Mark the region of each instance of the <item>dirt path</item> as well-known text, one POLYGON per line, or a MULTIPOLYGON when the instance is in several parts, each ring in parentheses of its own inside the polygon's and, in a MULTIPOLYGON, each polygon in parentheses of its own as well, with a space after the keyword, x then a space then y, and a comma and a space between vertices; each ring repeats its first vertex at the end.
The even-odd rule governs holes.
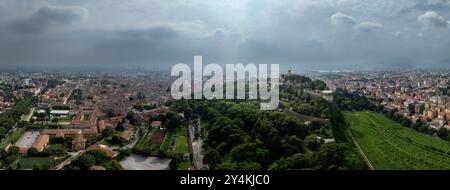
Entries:
POLYGON ((370 170, 375 170, 369 159, 367 157, 358 143, 354 137, 352 131, 351 133, 351 129, 348 129, 353 142, 357 148, 358 150, 358 151, 365 161, 368 166, 370 170))

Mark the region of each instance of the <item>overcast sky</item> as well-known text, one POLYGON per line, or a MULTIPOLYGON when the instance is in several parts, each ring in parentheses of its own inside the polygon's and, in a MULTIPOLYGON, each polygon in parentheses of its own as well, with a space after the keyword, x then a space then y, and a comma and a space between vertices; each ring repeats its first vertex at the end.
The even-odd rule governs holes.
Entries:
POLYGON ((311 69, 354 68, 428 67, 433 68, 450 67, 450 0, 444 0, 220 0, 214 1, 174 0, 0 0, 0 66, 5 67, 13 66, 30 68, 42 65, 61 67, 77 65, 111 67, 121 66, 166 67, 179 63, 193 63, 193 55, 203 55, 205 63, 278 63, 284 68, 291 66, 298 70, 311 69))

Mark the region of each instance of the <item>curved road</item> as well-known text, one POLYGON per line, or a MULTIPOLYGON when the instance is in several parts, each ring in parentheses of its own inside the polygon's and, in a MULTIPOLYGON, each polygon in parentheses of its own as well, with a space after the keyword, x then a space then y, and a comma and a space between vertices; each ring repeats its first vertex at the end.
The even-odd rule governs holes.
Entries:
POLYGON ((134 141, 120 148, 121 149, 130 149, 134 147, 140 139, 140 127, 136 127, 135 136, 134 141))
POLYGON ((60 170, 65 166, 71 163, 71 161, 75 160, 77 158, 83 153, 87 150, 81 150, 83 151, 79 151, 71 154, 70 153, 68 153, 72 156, 70 157, 59 164, 55 167, 55 170, 60 170))

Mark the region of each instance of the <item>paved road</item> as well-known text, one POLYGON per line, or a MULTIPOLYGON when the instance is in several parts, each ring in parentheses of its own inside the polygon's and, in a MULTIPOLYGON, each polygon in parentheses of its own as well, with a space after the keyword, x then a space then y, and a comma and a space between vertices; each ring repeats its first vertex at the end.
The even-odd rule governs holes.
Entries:
POLYGON ((140 127, 137 127, 136 129, 134 141, 120 148, 123 149, 130 149, 134 147, 138 142, 140 139, 140 127))
MULTIPOLYGON (((195 137, 195 130, 196 126, 191 123, 190 123, 188 129, 189 127, 189 135, 192 149, 193 161, 196 168, 200 170, 202 169, 209 168, 203 162, 203 150, 202 148, 203 144, 203 140, 199 137, 196 141, 195 137)), ((200 126, 200 120, 198 120, 198 126, 200 126)))
POLYGON ((29 113, 26 115, 21 117, 26 117, 22 120, 26 121, 30 121, 31 117, 32 117, 35 110, 34 106, 33 108, 31 108, 29 113))
POLYGON ((75 160, 77 158, 83 153, 87 150, 83 150, 81 151, 76 152, 72 153, 69 153, 71 157, 70 157, 59 164, 55 167, 56 170, 60 170, 65 166, 71 163, 71 161, 75 160))

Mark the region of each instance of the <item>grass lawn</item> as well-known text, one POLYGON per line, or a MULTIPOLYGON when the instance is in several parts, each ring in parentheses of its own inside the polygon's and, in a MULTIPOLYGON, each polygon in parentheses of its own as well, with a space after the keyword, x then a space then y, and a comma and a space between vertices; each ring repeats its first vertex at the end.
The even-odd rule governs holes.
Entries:
POLYGON ((72 122, 70 121, 59 121, 58 120, 57 125, 68 125, 72 122))
POLYGON ((149 144, 149 142, 151 135, 158 129, 152 128, 147 128, 143 131, 143 135, 139 142, 137 143, 136 147, 140 149, 144 148, 145 146, 149 144))
POLYGON ((73 120, 74 116, 70 116, 68 117, 58 117, 58 121, 65 122, 71 122, 73 120))
POLYGON ((52 157, 21 157, 18 163, 20 167, 18 168, 21 169, 33 169, 36 164, 39 164, 53 166, 54 162, 52 157))
POLYGON ((177 136, 175 140, 175 153, 178 154, 188 153, 189 152, 187 136, 177 136))
POLYGON ((419 170, 432 169, 450 169, 450 142, 438 139, 438 138, 417 132, 412 129, 404 127, 380 114, 372 112, 365 111, 363 112, 346 112, 346 119, 355 137, 375 169, 415 169, 419 170))
POLYGON ((100 144, 103 144, 110 147, 120 147, 128 143, 124 142, 123 144, 121 143, 114 143, 112 139, 113 139, 113 136, 119 136, 121 135, 123 131, 114 131, 114 133, 110 136, 105 138, 100 141, 100 144))
POLYGON ((187 135, 188 135, 187 128, 188 127, 183 126, 178 128, 177 128, 175 132, 175 142, 174 153, 177 154, 181 154, 188 153, 189 151, 187 135))
POLYGON ((69 116, 71 117, 57 117, 58 121, 57 120, 57 125, 69 125, 73 120, 74 116, 69 116))
POLYGON ((185 126, 181 126, 183 127, 176 128, 176 135, 179 136, 186 136, 188 135, 187 131, 187 127, 185 126))
POLYGON ((89 114, 85 113, 82 119, 82 121, 88 121, 90 116, 89 114))
POLYGON ((182 170, 188 170, 190 168, 191 164, 190 160, 184 160, 186 161, 182 161, 179 165, 179 168, 177 169, 182 170))
POLYGON ((174 139, 173 139, 175 132, 176 131, 170 130, 169 129, 166 133, 166 135, 163 142, 160 147, 161 150, 167 153, 171 153, 170 149, 171 143, 172 143, 174 139))
MULTIPOLYGON (((103 139, 98 143, 108 146, 109 147, 117 146, 111 142, 112 141, 112 137, 108 137, 103 139)), ((118 146, 120 145, 116 145, 118 146)))

